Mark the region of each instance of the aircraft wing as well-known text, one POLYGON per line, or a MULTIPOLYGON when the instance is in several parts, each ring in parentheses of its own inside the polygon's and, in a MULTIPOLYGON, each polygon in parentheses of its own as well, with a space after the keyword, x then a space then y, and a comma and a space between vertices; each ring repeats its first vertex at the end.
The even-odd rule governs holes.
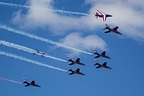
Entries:
POLYGON ((42 87, 36 84, 35 86, 38 87, 42 87))
POLYGON ((26 85, 24 86, 26 87, 31 86, 28 84, 26 85))
POLYGON ((35 49, 38 54, 39 52, 39 50, 35 49))
POLYGON ((85 66, 85 64, 81 63, 80 64, 80 65, 85 66))
POLYGON ((106 33, 110 33, 112 31, 105 31, 107 32, 103 32, 106 33))
POLYGON ((102 18, 104 22, 106 20, 106 16, 105 13, 101 12, 103 11, 98 10, 96 11, 102 15, 102 18))
POLYGON ((85 74, 83 73, 79 73, 80 75, 84 75, 85 77, 85 74))
POLYGON ((112 29, 116 31, 118 31, 116 30, 120 27, 116 26, 116 27, 112 29))
POLYGON ((104 15, 106 14, 99 10, 96 11, 102 15, 104 15))
POLYGON ((99 58, 100 57, 99 53, 96 57, 95 55, 95 58, 99 58))
POLYGON ((106 17, 112 17, 112 15, 108 14, 106 14, 106 17))
POLYGON ((73 62, 74 62, 69 56, 68 57, 68 61, 73 62))
POLYGON ((44 58, 44 55, 43 54, 40 56, 44 58))

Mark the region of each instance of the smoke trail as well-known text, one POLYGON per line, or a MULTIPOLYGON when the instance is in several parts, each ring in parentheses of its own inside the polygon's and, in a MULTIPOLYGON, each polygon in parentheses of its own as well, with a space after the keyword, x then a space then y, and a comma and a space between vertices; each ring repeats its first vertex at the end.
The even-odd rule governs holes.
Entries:
POLYGON ((8 53, 1 51, 0 50, 0 55, 4 55, 8 57, 10 57, 21 60, 21 61, 25 61, 33 64, 45 67, 53 69, 64 72, 66 72, 68 71, 57 67, 51 66, 40 62, 29 59, 27 59, 27 58, 16 55, 8 53))
MULTIPOLYGON (((27 6, 26 5, 16 4, 10 3, 0 2, 0 5, 10 6, 15 7, 30 8, 42 9, 45 10, 47 8, 40 8, 27 6)), ((57 12, 69 14, 82 15, 89 15, 89 14, 77 12, 68 11, 56 9, 49 9, 47 10, 57 12)))
POLYGON ((1 77, 0 76, 0 80, 2 80, 14 83, 19 84, 23 84, 21 82, 9 79, 1 77))
MULTIPOLYGON (((14 48, 18 50, 20 50, 31 53, 34 53, 38 55, 42 55, 41 54, 36 52, 36 50, 30 48, 20 45, 12 43, 6 41, 0 40, 0 44, 1 44, 8 47, 14 48)), ((46 55, 43 56, 49 58, 63 62, 67 62, 67 61, 62 59, 51 56, 46 54, 46 55)))
POLYGON ((80 52, 90 55, 94 55, 92 53, 88 52, 78 49, 65 45, 61 44, 57 42, 52 41, 48 39, 46 39, 42 37, 37 36, 32 34, 27 33, 23 31, 15 30, 17 29, 11 28, 9 27, 4 25, 0 25, 0 29, 3 29, 11 32, 25 36, 31 38, 42 41, 43 42, 49 43, 55 45, 65 48, 69 49, 80 52))

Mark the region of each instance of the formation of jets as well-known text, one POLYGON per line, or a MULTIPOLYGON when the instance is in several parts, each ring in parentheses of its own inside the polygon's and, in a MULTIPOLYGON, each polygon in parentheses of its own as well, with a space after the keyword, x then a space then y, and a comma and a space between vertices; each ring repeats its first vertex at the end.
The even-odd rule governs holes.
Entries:
MULTIPOLYGON (((70 62, 70 63, 68 67, 68 72, 70 72, 69 75, 71 75, 76 74, 85 76, 85 74, 81 72, 80 73, 80 68, 75 69, 77 70, 72 70, 71 66, 70 68, 71 65, 75 65, 86 66, 85 64, 80 61, 80 58, 77 58, 75 61, 73 60, 68 56, 68 62, 70 62)), ((98 53, 95 49, 93 54, 96 55, 94 58, 100 58, 100 57, 104 58, 111 59, 110 57, 106 55, 106 51, 101 52, 103 53, 98 53)), ((34 79, 31 83, 27 82, 27 81, 25 78, 23 84, 26 84, 25 87, 30 86, 40 87, 37 83, 36 85, 34 79)), ((107 67, 107 62, 102 63, 104 64, 99 64, 98 61, 94 66, 98 65, 97 66, 96 68, 106 68, 111 69, 108 65, 107 67)), ((43 57, 46 56, 46 53, 40 51, 36 49, 35 48, 35 53, 34 51, 33 55, 39 54, 43 57)))
MULTIPOLYGON (((70 72, 69 75, 77 74, 85 76, 85 74, 81 72, 80 73, 80 68, 75 69, 77 70, 71 70, 73 69, 69 66, 74 65, 76 65, 87 66, 79 60, 81 59, 79 58, 75 59, 77 60, 72 60, 68 55, 68 62, 70 62, 70 63, 68 67, 68 72, 70 72)), ((107 17, 112 17, 112 15, 110 14, 106 14, 103 12, 99 10, 96 10, 95 16, 98 20, 98 16, 100 19, 101 17, 103 21, 106 21, 107 17)), ((107 25, 109 24, 105 24, 106 27, 102 30, 109 30, 104 33, 109 33, 111 32, 116 34, 123 35, 118 31, 116 30, 120 27, 117 26, 113 28, 111 28, 107 25)), ((95 53, 93 53, 96 59, 101 57, 104 58, 111 59, 110 57, 106 55, 106 51, 101 52, 103 53, 98 53, 95 49, 94 52, 95 53)), ((93 65, 97 67, 95 68, 105 68, 112 69, 111 67, 107 66, 107 62, 102 63, 104 64, 99 64, 97 61, 96 64, 93 65)), ((33 81, 30 83, 28 83, 25 79, 23 83, 27 85, 24 86, 28 87, 26 86, 31 86, 40 87, 39 85, 35 84, 35 81, 33 81)), ((43 57, 47 56, 46 55, 46 53, 40 51, 36 49, 35 48, 35 52, 32 54, 34 55, 38 54, 42 56, 43 57)))
MULTIPOLYGON (((85 76, 85 74, 81 72, 80 73, 80 68, 75 69, 77 70, 71 70, 73 69, 69 66, 73 65, 77 65, 86 66, 86 65, 80 62, 80 58, 77 58, 74 62, 68 55, 68 62, 71 62, 68 67, 68 72, 70 72, 69 75, 71 75, 76 74, 85 76)), ((98 58, 103 57, 103 58, 112 59, 110 57, 106 55, 106 51, 103 51, 100 55, 95 49, 93 54, 96 55, 94 58, 98 58)), ((104 64, 99 64, 97 61, 96 64, 93 65, 98 67, 95 68, 102 68, 113 69, 111 67, 107 66, 107 62, 102 63, 104 64)))
MULTIPOLYGON (((77 58, 75 61, 73 60, 68 56, 68 62, 71 62, 68 67, 68 72, 70 72, 69 75, 71 75, 76 74, 85 76, 85 74, 80 71, 80 68, 78 68, 75 70, 74 70, 69 66, 73 65, 77 65, 86 66, 85 64, 80 62, 80 58, 77 58)), ((103 22, 104 20, 105 22, 107 17, 112 17, 112 15, 110 14, 106 14, 103 12, 99 10, 96 10, 95 16, 98 20, 98 17, 102 18, 103 22)), ((118 31, 116 30, 120 27, 117 26, 113 28, 111 28, 107 25, 109 24, 105 24, 106 27, 102 30, 109 30, 103 33, 109 33, 111 32, 119 35, 123 35, 118 31)), ((93 58, 100 58, 100 57, 104 58, 111 59, 110 57, 106 55, 106 51, 101 52, 103 53, 98 53, 95 49, 94 52, 95 53, 93 53, 95 57, 93 58)), ((26 81, 28 80, 24 79, 23 84, 25 84, 25 87, 32 86, 37 87, 41 87, 40 85, 36 84, 34 80, 33 79, 30 83, 26 81)), ((107 66, 107 62, 105 62, 102 64, 101 64, 98 62, 97 62, 93 65, 97 67, 95 68, 103 68, 112 69, 111 67, 107 66)), ((40 57, 45 57, 46 55, 46 53, 40 51, 36 49, 35 48, 35 52, 32 54, 34 55, 38 54, 42 56, 40 57)))
POLYGON ((28 81, 24 78, 24 80, 23 84, 26 84, 25 87, 31 86, 38 87, 42 87, 40 86, 37 84, 36 84, 34 80, 29 83, 30 82, 26 82, 28 81))
MULTIPOLYGON (((77 58, 75 61, 73 60, 68 56, 68 62, 71 62, 68 67, 68 72, 70 72, 69 75, 77 74, 82 75, 86 76, 85 75, 85 74, 81 72, 80 73, 80 68, 75 69, 77 70, 71 70, 73 69, 69 66, 73 65, 77 65, 86 66, 85 64, 80 61, 80 58, 77 58)), ((96 10, 95 16, 97 20, 99 16, 100 19, 101 17, 103 21, 106 21, 107 17, 112 17, 112 15, 110 14, 106 14, 103 12, 99 10, 96 10)), ((117 26, 113 28, 111 28, 107 25, 109 24, 105 24, 106 27, 102 30, 109 30, 103 33, 109 33, 111 32, 119 35, 123 35, 118 31, 116 30, 120 27, 117 26)), ((95 57, 93 58, 97 58, 96 59, 101 57, 104 58, 111 59, 110 57, 106 55, 106 51, 101 52, 103 53, 98 53, 95 49, 94 52, 95 53, 93 53, 95 57)), ((107 62, 102 63, 104 64, 99 64, 97 61, 96 64, 93 65, 98 67, 95 68, 105 68, 112 69, 111 67, 107 66, 107 62)), ((30 83, 29 83, 25 80, 24 79, 24 84, 27 84, 24 86, 28 87, 26 86, 33 86, 40 87, 39 85, 35 84, 35 81, 33 81, 30 83)), ((42 56, 43 57, 47 56, 46 55, 46 53, 40 51, 36 49, 35 48, 35 52, 32 54, 34 55, 38 54, 42 56)))
MULTIPOLYGON (((103 22, 104 20, 105 22, 108 17, 112 17, 112 15, 110 14, 106 14, 103 12, 99 10, 96 10, 95 17, 97 18, 95 19, 102 18, 103 22)), ((109 28, 111 27, 107 25, 109 24, 105 24, 106 27, 102 30, 107 30, 107 31, 103 33, 111 33, 109 32, 114 33, 119 35, 123 35, 118 31, 117 31, 119 27, 117 26, 113 28, 109 28)), ((101 52, 103 53, 98 53, 95 49, 94 52, 93 55, 94 53, 94 58, 97 58, 95 59, 100 58, 102 58, 100 57, 110 59, 112 58, 106 55, 106 51, 101 52)), ((78 58, 74 61, 69 57, 68 56, 68 61, 72 63, 69 64, 69 66, 71 65, 79 65, 84 66, 86 65, 80 62, 80 58, 78 58)), ((75 70, 73 70, 69 67, 68 66, 68 71, 72 73, 69 73, 69 75, 75 74, 84 75, 86 74, 80 72, 80 68, 78 68, 75 70)), ((97 62, 95 62, 97 63, 93 65, 97 67, 95 68, 102 68, 113 69, 111 67, 107 66, 107 62, 105 62, 102 64, 101 64, 97 62)))

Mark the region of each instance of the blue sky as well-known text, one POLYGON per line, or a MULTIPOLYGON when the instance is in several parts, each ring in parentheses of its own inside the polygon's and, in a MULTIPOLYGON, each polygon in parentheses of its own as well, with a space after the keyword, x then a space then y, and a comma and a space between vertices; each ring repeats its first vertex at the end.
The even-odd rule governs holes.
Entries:
POLYGON ((89 96, 107 96, 140 96, 144 95, 144 89, 143 84, 144 78, 143 74, 144 72, 143 68, 144 40, 144 27, 143 29, 144 24, 143 20, 144 12, 143 0, 136 1, 134 0, 118 0, 120 1, 110 0, 107 1, 103 0, 81 0, 77 1, 71 0, 27 0, 29 1, 22 0, 16 1, 18 0, 0 0, 0 11, 1 13, 0 18, 0 52, 4 52, 8 55, 13 54, 13 56, 11 57, 4 55, 0 54, 1 67, 0 68, 1 72, 0 77, 0 96, 15 96, 19 95, 24 96, 31 96, 29 95, 37 96, 41 95, 45 96, 49 95, 54 96, 62 95, 60 96, 89 96), (38 49, 44 52, 49 56, 59 58, 57 59, 67 60, 67 56, 69 56, 73 59, 80 57, 82 62, 86 64, 86 66, 72 65, 72 69, 80 68, 82 72, 86 74, 86 76, 82 76, 76 75, 69 76, 69 73, 55 69, 56 67, 67 71, 68 63, 56 59, 46 58, 48 57, 43 58, 37 55, 33 56, 31 51, 23 48, 26 47, 32 49, 38 49), (92 53, 94 48, 99 52, 106 50, 108 55, 112 58, 110 60, 102 58, 96 59, 100 63, 107 62, 110 67, 112 67, 112 70, 104 69, 96 69, 93 65, 95 61, 94 57, 86 53, 92 53), (105 23, 109 24, 112 27, 119 26, 119 31, 124 35, 120 36, 111 33, 109 34, 104 34, 103 28, 105 27, 105 23), (111 18, 107 18, 107 22, 103 22, 100 18, 96 19, 93 14, 94 14, 96 9, 101 10, 106 13, 112 14, 114 16, 111 18), (26 78, 30 83, 33 79, 38 84, 42 86, 41 88, 29 87, 25 88, 23 84, 15 83, 12 81, 23 82, 22 78, 26 78), (32 38, 19 34, 15 33, 16 30, 21 33, 24 32, 27 34, 32 34, 45 39, 50 40, 54 43, 62 44, 62 47, 40 40, 32 38), (29 60, 36 61, 49 66, 53 66, 55 68, 50 68, 36 64, 20 60, 18 58, 23 57, 29 60), (1 43, 3 42, 8 42, 14 44, 14 46, 10 45, 9 47, 1 43), (69 47, 79 49, 79 51, 71 50, 63 45, 71 46, 69 47), (11 48, 16 45, 23 47, 11 48), (15 55, 17 55, 17 59, 13 57, 15 55), (24 8, 25 6, 29 6, 29 8, 24 8), (79 15, 83 13, 88 15, 79 15), (49 11, 50 8, 54 11, 49 11), (55 12, 59 10, 62 12, 55 12), (72 12, 76 12, 73 15, 72 12), (18 48, 22 48, 19 51, 18 48), (2 80, 3 77, 6 80, 2 80))

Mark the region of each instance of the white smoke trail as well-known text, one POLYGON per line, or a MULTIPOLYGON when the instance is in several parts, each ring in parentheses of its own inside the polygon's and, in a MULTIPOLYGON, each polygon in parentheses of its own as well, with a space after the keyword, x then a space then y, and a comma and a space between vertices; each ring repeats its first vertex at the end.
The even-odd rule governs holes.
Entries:
MULTIPOLYGON (((34 53, 38 55, 42 55, 40 53, 36 53, 36 50, 30 48, 20 45, 12 43, 6 41, 0 40, 0 44, 8 47, 14 48, 18 50, 20 50, 31 53, 34 53)), ((49 58, 63 62, 67 62, 68 61, 55 57, 51 56, 46 54, 46 55, 43 56, 49 58)))
POLYGON ((69 49, 80 52, 90 55, 94 55, 92 53, 88 52, 78 49, 65 45, 61 44, 57 42, 52 41, 48 39, 46 39, 42 37, 37 36, 32 34, 27 33, 23 31, 20 31, 10 27, 4 25, 0 25, 0 29, 3 29, 8 31, 11 32, 25 36, 33 39, 39 40, 43 42, 49 43, 55 45, 65 48, 69 49))
MULTIPOLYGON (((44 8, 40 8, 27 6, 26 5, 16 4, 10 3, 0 2, 0 5, 10 6, 15 7, 30 8, 42 9, 46 9, 44 8)), ((56 9, 49 9, 47 10, 57 12, 69 14, 82 15, 89 15, 89 14, 77 12, 68 11, 56 9)))
POLYGON ((33 64, 45 67, 53 69, 64 72, 66 72, 68 71, 57 67, 56 67, 49 65, 36 61, 29 59, 26 58, 21 56, 16 55, 2 51, 0 51, 0 55, 4 55, 8 57, 10 57, 21 60, 21 61, 25 61, 33 64))
POLYGON ((21 82, 9 79, 1 77, 0 76, 0 80, 2 80, 14 83, 19 84, 23 84, 21 82))

